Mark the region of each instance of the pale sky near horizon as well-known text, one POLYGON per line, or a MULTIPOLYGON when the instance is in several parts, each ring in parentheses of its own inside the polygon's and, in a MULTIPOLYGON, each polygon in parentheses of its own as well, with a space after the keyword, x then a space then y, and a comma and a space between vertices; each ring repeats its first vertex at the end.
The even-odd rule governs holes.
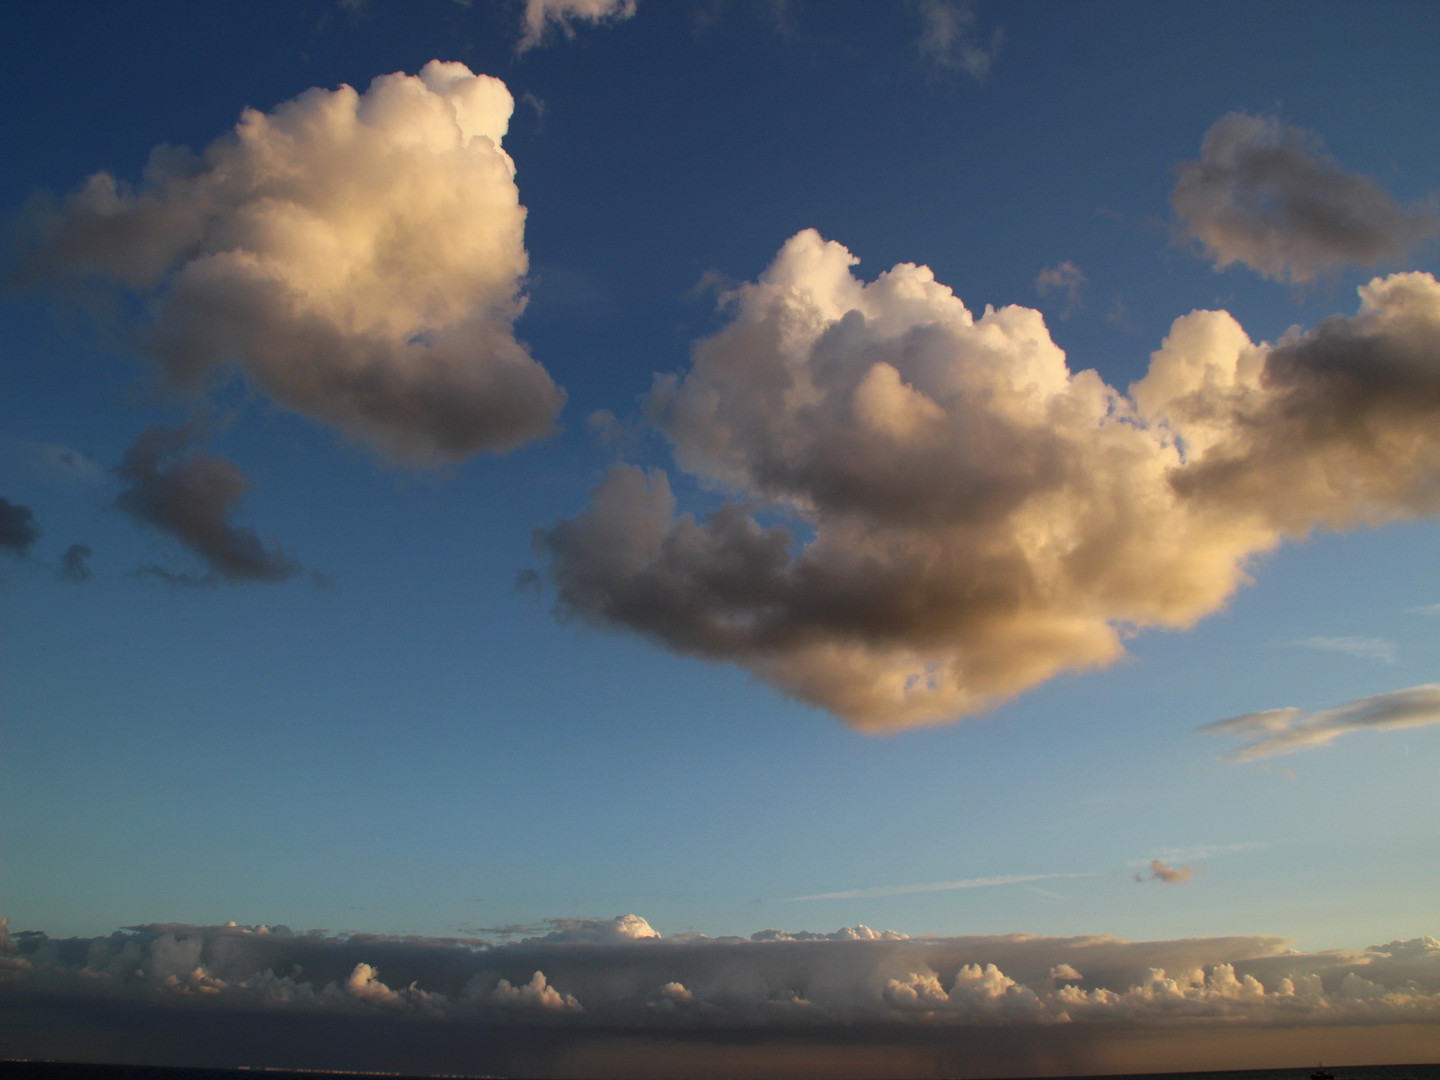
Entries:
POLYGON ((861 925, 915 937, 1285 938, 1306 954, 1439 936, 1440 536, 1440 174, 1440 11, 1427 4, 558 3, 527 26, 521 4, 51 4, 0 13, 6 286, 0 304, 0 906, 10 930, 87 938, 154 923, 507 940, 634 912, 662 935, 826 932, 861 925))

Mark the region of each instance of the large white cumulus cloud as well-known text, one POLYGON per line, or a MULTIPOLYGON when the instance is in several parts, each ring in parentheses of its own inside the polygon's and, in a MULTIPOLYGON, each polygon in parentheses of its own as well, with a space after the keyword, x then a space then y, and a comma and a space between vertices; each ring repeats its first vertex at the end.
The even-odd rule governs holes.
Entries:
POLYGON ((1251 557, 1316 528, 1371 524, 1440 510, 1440 285, 1425 274, 1399 274, 1363 288, 1361 311, 1269 346, 1254 344, 1228 313, 1199 311, 1178 319, 1144 379, 1122 394, 1091 371, 1071 372, 1037 311, 1012 306, 975 315, 925 267, 902 263, 868 284, 854 277, 850 252, 810 230, 793 237, 758 281, 735 290, 729 325, 697 346, 689 373, 659 379, 647 402, 682 468, 735 497, 705 521, 678 513, 666 474, 620 465, 599 486, 588 509, 539 536, 562 607, 593 622, 639 631, 680 652, 736 662, 786 692, 869 729, 944 721, 985 708, 1057 674, 1113 661, 1138 627, 1183 627, 1218 609, 1244 580, 1251 557))
POLYGON ((429 62, 415 77, 397 73, 376 78, 365 92, 313 89, 267 113, 246 109, 234 131, 197 156, 167 146, 153 152, 142 182, 133 187, 102 171, 63 199, 43 198, 31 206, 15 274, 33 281, 97 280, 144 297, 149 315, 140 341, 174 386, 200 390, 213 370, 231 363, 277 401, 400 457, 421 462, 462 458, 480 450, 504 450, 549 432, 564 395, 515 338, 512 323, 524 306, 519 286, 528 266, 514 164, 501 146, 514 103, 504 83, 455 63, 429 62))

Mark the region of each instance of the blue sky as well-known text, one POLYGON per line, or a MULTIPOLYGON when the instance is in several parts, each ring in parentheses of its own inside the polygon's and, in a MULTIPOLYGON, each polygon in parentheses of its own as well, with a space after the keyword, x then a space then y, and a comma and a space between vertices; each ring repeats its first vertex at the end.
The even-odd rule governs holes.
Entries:
POLYGON ((0 911, 14 931, 87 939, 127 925, 254 926, 500 941, 633 911, 664 935, 888 929, 913 937, 1113 935, 1136 942, 1275 935, 1308 954, 1435 935, 1440 580, 1436 581, 1435 291, 1440 90, 1431 55, 1440 17, 1430 5, 607 3, 532 5, 535 33, 519 4, 51 4, 0 14, 7 288, 0 302, 0 911), (1236 323, 1248 339, 1234 383, 1185 382, 1236 323), (359 108, 365 142, 327 144, 315 117, 359 108), (101 171, 121 183, 112 197, 81 186, 101 171), (774 389, 783 368, 811 395, 774 389), (251 142, 229 135, 251 108, 251 142))

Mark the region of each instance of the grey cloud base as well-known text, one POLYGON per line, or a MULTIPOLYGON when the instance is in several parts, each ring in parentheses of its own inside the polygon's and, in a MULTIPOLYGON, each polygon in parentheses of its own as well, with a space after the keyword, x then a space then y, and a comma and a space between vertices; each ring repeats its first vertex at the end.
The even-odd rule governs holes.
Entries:
MULTIPOLYGON (((929 1032, 946 1032, 945 1044, 982 1055, 987 1068, 909 1058, 910 1075, 1020 1075, 1104 1070, 1106 1039, 1132 1045, 1147 1034, 1189 1030, 1214 1041, 1261 1033, 1284 1044, 1283 1032, 1300 1031, 1312 1046, 1374 1030, 1420 1043, 1440 1020, 1440 943, 1429 938, 1319 954, 1291 952, 1282 939, 1261 936, 1133 943, 1106 937, 1041 938, 1028 935, 911 939, 858 927, 827 935, 762 932, 751 939, 663 938, 636 930, 645 921, 630 916, 615 920, 564 920, 566 936, 499 944, 476 939, 426 939, 293 933, 285 928, 152 925, 97 938, 54 940, 37 933, 10 935, 0 921, 0 1052, 36 1051, 48 1036, 77 1047, 114 1034, 121 1018, 130 1057, 152 1063, 348 1067, 340 1030, 362 1032, 369 1067, 436 1068, 418 1047, 506 1047, 520 1056, 495 1070, 528 1075, 597 1075, 585 1063, 635 1057, 627 1038, 679 1052, 686 1046, 805 1048, 821 1074, 868 1075, 823 1059, 826 1044, 874 1051, 905 1046, 935 1047, 929 1032), (1030 1058, 987 1057, 1025 1046, 1072 1049, 1080 1058, 1046 1069, 1030 1058), (566 1050, 563 1059, 544 1058, 540 1045, 566 1050), (207 1030, 227 1037, 205 1041, 185 1037, 207 1030), (245 1047, 249 1057, 224 1060, 245 1047)), ((703 1065, 669 1059, 670 1074, 706 1075, 703 1065)), ((1391 1058, 1414 1054, 1402 1040, 1391 1058)), ((1189 1052, 1183 1039, 1169 1053, 1189 1052)))
POLYGON ((1015 306, 973 315, 927 268, 902 263, 868 284, 853 277, 849 251, 809 230, 791 239, 761 278, 729 295, 730 324, 696 346, 689 372, 656 380, 647 409, 673 445, 678 466, 733 497, 705 520, 678 511, 666 474, 621 464, 602 481, 586 511, 537 535, 561 609, 596 624, 639 632, 681 653, 735 662, 788 694, 871 730, 945 721, 989 707, 1062 672, 1107 664, 1123 654, 1125 637, 1145 627, 1185 627, 1213 612, 1247 579, 1254 556, 1321 527, 1338 529, 1434 514, 1440 505, 1440 285, 1426 273, 1397 274, 1362 287, 1360 311, 1270 345, 1253 343, 1227 312, 1198 311, 1177 319, 1144 378, 1121 394, 1090 371, 1071 373, 1038 312, 1015 306))
POLYGON ((1218 119, 1204 137, 1200 160, 1184 164, 1170 200, 1188 233, 1199 241, 1219 269, 1240 261, 1271 279, 1302 283, 1346 264, 1373 266, 1402 259, 1411 248, 1440 231, 1440 216, 1434 205, 1407 207, 1397 204, 1372 180, 1346 172, 1321 150, 1318 137, 1276 119, 1236 112, 1218 119))

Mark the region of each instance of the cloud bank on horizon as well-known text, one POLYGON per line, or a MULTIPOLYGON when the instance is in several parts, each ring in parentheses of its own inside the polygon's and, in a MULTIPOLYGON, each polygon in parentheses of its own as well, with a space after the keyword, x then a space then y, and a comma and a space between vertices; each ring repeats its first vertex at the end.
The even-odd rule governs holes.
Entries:
POLYGON ((1440 285, 1427 273, 1398 273, 1361 286, 1359 312, 1259 345, 1224 311, 1195 311, 1176 320, 1145 376, 1122 394, 1091 371, 1071 372, 1038 311, 1013 305, 976 316, 925 267, 901 263, 868 284, 854 276, 850 251, 808 229, 791 238, 762 276, 727 295, 729 325, 696 345, 688 373, 657 377, 645 408, 670 441, 678 467, 731 497, 706 520, 678 512, 666 472, 620 464, 602 480, 585 512, 538 534, 561 609, 593 623, 639 632, 677 652, 736 663, 784 692, 870 731, 941 722, 985 709, 1063 672, 1102 666, 1123 655, 1125 636, 1147 627, 1186 627, 1219 609, 1246 578, 1253 557, 1320 528, 1348 529, 1440 511, 1440 285))
POLYGON ((438 59, 414 75, 379 75, 365 92, 312 89, 267 113, 248 108, 232 134, 212 143, 201 156, 165 145, 152 152, 142 183, 133 187, 102 171, 66 197, 40 196, 27 210, 11 276, 16 282, 62 289, 93 284, 144 299, 152 316, 135 331, 135 343, 174 389, 201 393, 221 369, 231 365, 276 401, 400 459, 422 464, 459 460, 481 451, 504 451, 549 434, 565 396, 515 337, 512 324, 525 305, 519 288, 528 265, 514 164, 501 146, 514 105, 502 81, 438 59))
POLYGON ((915 939, 858 925, 830 933, 762 931, 749 938, 662 937, 637 915, 611 920, 565 920, 565 931, 500 945, 484 939, 437 939, 293 932, 285 927, 151 925, 94 938, 52 939, 40 932, 11 933, 0 919, 0 993, 14 1002, 32 995, 82 1001, 276 1011, 401 1014, 431 1020, 569 1022, 602 1028, 641 1024, 665 1028, 806 1027, 837 1022, 1035 1026, 1102 1021, 1291 1025, 1430 1022, 1440 1019, 1440 942, 1427 938, 1307 955, 1270 936, 1131 942, 1109 937, 1046 938, 1025 934, 915 939))

